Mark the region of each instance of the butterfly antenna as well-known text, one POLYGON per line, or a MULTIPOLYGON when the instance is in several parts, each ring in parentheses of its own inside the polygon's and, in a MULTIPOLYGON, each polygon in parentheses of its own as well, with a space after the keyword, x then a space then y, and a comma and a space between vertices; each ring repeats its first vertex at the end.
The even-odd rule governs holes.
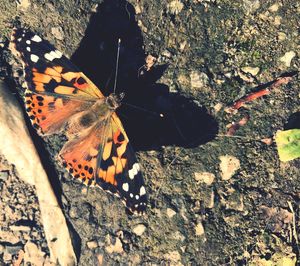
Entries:
POLYGON ((138 106, 123 102, 122 104, 142 111, 155 116, 160 116, 161 118, 165 116, 164 115, 163 113, 159 113, 149 110, 146 109, 138 106))
POLYGON ((117 56, 116 61, 115 76, 114 84, 114 88, 113 92, 115 93, 117 84, 117 78, 118 70, 119 60, 120 48, 121 40, 119 37, 118 42, 117 56))

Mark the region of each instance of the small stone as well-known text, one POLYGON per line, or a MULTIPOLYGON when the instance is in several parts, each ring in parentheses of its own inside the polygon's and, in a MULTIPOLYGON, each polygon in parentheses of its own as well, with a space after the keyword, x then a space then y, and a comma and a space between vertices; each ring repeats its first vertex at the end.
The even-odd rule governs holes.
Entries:
POLYGON ((258 0, 243 0, 243 4, 244 8, 247 13, 254 13, 256 10, 260 8, 260 1, 258 0))
POLYGON ((182 2, 178 0, 174 0, 170 2, 167 6, 168 12, 173 15, 175 15, 179 14, 182 10, 184 6, 182 2))
POLYGON ((254 81, 254 78, 252 77, 248 77, 250 76, 245 75, 243 71, 238 71, 238 74, 240 78, 246 82, 249 82, 250 83, 254 81))
POLYGON ((180 43, 179 47, 180 51, 183 51, 185 48, 187 44, 187 42, 185 39, 184 41, 180 43))
POLYGON ((243 72, 248 73, 254 76, 255 76, 259 73, 260 69, 259 67, 255 67, 245 66, 247 67, 242 67, 241 69, 243 72))
POLYGON ((71 207, 69 211, 69 214, 70 218, 74 218, 73 219, 78 217, 77 211, 75 207, 71 207))
POLYGON ((284 41, 286 38, 287 37, 285 33, 283 32, 278 32, 278 40, 280 41, 284 41))
POLYGON ((162 57, 163 56, 167 58, 171 58, 172 55, 170 51, 166 50, 165 49, 162 53, 162 57))
POLYGON ((9 175, 8 171, 1 171, 0 174, 0 180, 6 181, 9 175))
POLYGON ((176 240, 180 240, 182 243, 185 239, 185 236, 180 232, 179 231, 175 231, 172 235, 172 238, 176 240))
POLYGON ((24 261, 26 266, 28 262, 29 263, 33 265, 43 265, 44 261, 44 257, 45 253, 40 250, 38 246, 34 243, 30 241, 29 241, 25 244, 24 249, 25 253, 24 254, 24 261))
POLYGON ((279 8, 279 4, 277 3, 274 4, 267 9, 271 12, 277 12, 279 8))
POLYGON ((223 104, 222 103, 218 103, 213 107, 215 112, 216 113, 217 113, 223 108, 223 104))
POLYGON ((195 172, 194 175, 196 181, 206 183, 204 184, 210 185, 212 184, 215 178, 215 175, 213 173, 205 172, 195 172))
POLYGON ((179 266, 180 265, 182 265, 180 261, 181 261, 181 256, 179 252, 177 251, 171 251, 166 254, 164 256, 165 259, 174 263, 179 266))
POLYGON ((31 231, 31 227, 27 226, 19 225, 21 226, 12 225, 8 228, 10 228, 10 230, 15 231, 31 231))
POLYGON ((138 14, 142 13, 142 10, 139 4, 136 4, 134 8, 135 8, 135 13, 138 14))
POLYGON ((200 236, 204 234, 204 228, 201 222, 200 222, 195 226, 195 230, 196 236, 200 236))
POLYGON ((219 161, 220 159, 220 163, 221 177, 222 180, 229 180, 236 172, 240 167, 240 162, 236 157, 228 155, 224 155, 226 156, 220 156, 219 161))
POLYGON ((279 16, 276 16, 274 19, 273 25, 278 26, 281 24, 281 19, 283 19, 279 16))
POLYGON ((88 248, 90 249, 94 249, 98 247, 98 245, 97 241, 93 240, 91 241, 89 241, 86 243, 88 248))
POLYGON ((168 217, 171 218, 175 215, 176 215, 176 211, 172 210, 174 209, 168 208, 167 208, 166 212, 168 217))
POLYGON ((16 232, 12 232, 0 230, 0 238, 2 242, 7 242, 11 244, 15 244, 19 242, 19 238, 16 236, 17 234, 16 232))
POLYGON ((284 63, 286 67, 290 67, 292 59, 296 56, 296 53, 293 51, 288 51, 290 52, 286 52, 279 60, 284 63))
POLYGON ((25 11, 29 8, 30 4, 30 1, 28 0, 18 0, 17 3, 17 9, 21 11, 25 11))
POLYGON ((51 28, 51 32, 54 36, 55 38, 59 40, 63 40, 64 38, 64 33, 61 27, 59 26, 60 27, 55 27, 51 28))
POLYGON ((207 86, 209 84, 209 80, 208 76, 204 73, 203 72, 199 73, 198 71, 192 71, 190 75, 191 85, 192 88, 196 88, 198 89, 207 86))
POLYGON ((6 253, 6 251, 3 255, 3 260, 7 262, 7 261, 11 261, 12 259, 12 254, 6 253))
MULTIPOLYGON (((112 244, 108 245, 110 246, 105 247, 105 249, 109 254, 114 253, 122 253, 124 252, 121 240, 118 238, 116 238, 116 241, 114 245, 112 244)), ((109 240, 108 242, 110 243, 110 238, 108 238, 109 240)))
POLYGON ((147 227, 143 224, 138 224, 138 225, 134 227, 133 232, 135 234, 138 236, 140 236, 145 232, 146 228, 147 227))

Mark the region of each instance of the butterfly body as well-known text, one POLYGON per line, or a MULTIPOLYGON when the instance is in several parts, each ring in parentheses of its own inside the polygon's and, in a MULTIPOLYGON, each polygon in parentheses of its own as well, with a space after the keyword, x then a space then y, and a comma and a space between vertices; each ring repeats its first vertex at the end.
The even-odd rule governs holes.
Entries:
POLYGON ((57 133, 64 133, 68 139, 59 154, 59 159, 72 176, 87 185, 95 185, 121 198, 132 212, 141 213, 145 211, 147 199, 143 178, 134 153, 122 124, 115 111, 120 106, 123 94, 111 94, 106 98, 97 87, 65 57, 55 48, 51 44, 29 30, 17 29, 13 33, 10 47, 14 54, 21 57, 25 71, 26 88, 24 101, 26 109, 33 126, 41 136, 51 135, 57 133))

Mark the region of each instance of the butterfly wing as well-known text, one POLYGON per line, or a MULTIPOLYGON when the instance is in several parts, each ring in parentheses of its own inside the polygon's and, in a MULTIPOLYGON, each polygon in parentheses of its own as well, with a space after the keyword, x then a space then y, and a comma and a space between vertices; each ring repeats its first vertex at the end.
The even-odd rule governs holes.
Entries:
POLYGON ((30 31, 23 29, 15 29, 12 34, 10 48, 15 55, 21 57, 25 72, 25 77, 27 88, 25 94, 25 100, 26 110, 30 118, 33 125, 41 135, 47 135, 60 132, 71 116, 88 108, 92 105, 93 101, 104 97, 94 84, 81 72, 59 51, 47 41, 30 31))
POLYGON ((114 112, 111 117, 111 121, 107 139, 106 140, 103 147, 102 157, 98 161, 96 178, 97 182, 103 189, 120 196, 124 201, 126 205, 132 212, 143 213, 146 208, 147 197, 143 178, 133 150, 126 134, 120 120, 114 112))
POLYGON ((41 94, 73 97, 90 100, 94 98, 104 98, 103 94, 98 89, 83 73, 79 71, 77 67, 50 43, 32 32, 24 29, 14 29, 12 34, 10 47, 13 52, 21 57, 25 68, 25 77, 29 91, 41 94))
POLYGON ((99 122, 85 133, 83 133, 67 143, 59 153, 64 165, 73 177, 81 179, 86 185, 95 185, 99 186, 106 191, 118 196, 125 202, 127 208, 134 213, 143 213, 146 208, 147 198, 143 179, 139 165, 136 160, 135 155, 132 149, 127 136, 120 121, 114 112, 109 119, 99 122))

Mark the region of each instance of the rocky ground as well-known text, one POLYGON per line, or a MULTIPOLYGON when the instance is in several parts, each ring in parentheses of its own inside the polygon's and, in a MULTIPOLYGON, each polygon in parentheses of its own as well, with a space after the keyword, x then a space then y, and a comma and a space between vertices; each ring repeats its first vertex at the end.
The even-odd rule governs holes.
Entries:
MULTIPOLYGON (((135 149, 143 171, 149 195, 149 209, 144 217, 130 216, 118 199, 95 188, 88 188, 72 180, 54 158, 64 142, 61 135, 42 140, 31 130, 32 135, 59 198, 74 238, 74 244, 80 265, 130 264, 203 265, 281 265, 297 265, 299 261, 299 193, 300 159, 284 163, 279 161, 273 137, 277 130, 299 126, 299 77, 293 73, 299 69, 299 25, 300 5, 299 1, 259 0, 161 0, 47 1, 24 0, 14 1, 2 0, 0 6, 1 67, 0 76, 8 83, 18 99, 22 94, 15 69, 16 61, 7 50, 7 41, 13 26, 27 26, 54 44, 69 57, 107 94, 112 91, 116 53, 116 39, 122 38, 117 90, 126 92, 125 102, 157 113, 153 115, 124 104, 119 113, 135 149), (267 86, 282 75, 293 76, 289 84, 273 88, 271 93, 246 105, 237 112, 227 113, 227 107, 246 94, 267 86), (246 117, 246 123, 230 136, 226 135, 229 125, 246 117), (159 113, 165 113, 164 118, 159 117, 159 113)), ((0 162, 1 199, 0 204, 0 262, 5 265, 20 265, 26 261, 34 265, 49 264, 49 251, 44 235, 35 189, 22 182, 13 166, 2 155, 0 162)))

